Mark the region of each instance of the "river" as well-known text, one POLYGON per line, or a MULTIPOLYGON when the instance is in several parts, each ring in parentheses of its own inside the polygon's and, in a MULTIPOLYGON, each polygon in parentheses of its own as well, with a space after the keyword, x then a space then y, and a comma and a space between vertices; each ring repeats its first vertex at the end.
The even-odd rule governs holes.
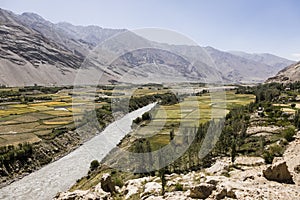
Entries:
POLYGON ((81 146, 69 154, 54 162, 49 164, 25 177, 1 189, 0 190, 0 199, 11 200, 47 200, 51 199, 59 192, 68 190, 76 181, 87 174, 91 161, 95 159, 102 160, 109 151, 116 146, 125 135, 130 132, 131 128, 132 120, 155 107, 155 102, 126 115, 122 118, 112 123, 108 126, 101 133, 85 143, 81 146))

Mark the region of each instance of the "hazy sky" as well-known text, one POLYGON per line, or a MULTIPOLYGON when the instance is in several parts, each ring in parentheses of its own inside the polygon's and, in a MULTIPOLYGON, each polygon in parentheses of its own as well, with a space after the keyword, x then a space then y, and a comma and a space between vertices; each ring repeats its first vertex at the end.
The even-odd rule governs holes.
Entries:
POLYGON ((300 60, 300 0, 179 0, 108 0, 104 1, 100 0, 1 0, 0 3, 1 8, 10 10, 18 14, 25 12, 35 12, 50 21, 55 22, 65 21, 78 25, 97 25, 108 28, 121 28, 132 29, 148 27, 153 27, 170 29, 181 33, 189 37, 195 41, 201 46, 211 46, 223 50, 238 50, 253 53, 260 53, 264 52, 271 53, 294 60, 300 60))

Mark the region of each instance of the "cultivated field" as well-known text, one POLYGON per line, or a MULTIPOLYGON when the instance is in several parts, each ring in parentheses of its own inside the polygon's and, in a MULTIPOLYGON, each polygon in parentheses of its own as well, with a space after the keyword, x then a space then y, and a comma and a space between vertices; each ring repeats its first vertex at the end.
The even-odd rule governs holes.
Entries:
POLYGON ((255 95, 239 94, 235 94, 235 91, 226 91, 228 92, 219 95, 217 94, 212 95, 208 94, 204 94, 201 96, 193 96, 185 98, 184 101, 174 105, 160 106, 155 109, 151 114, 152 118, 151 122, 145 126, 142 123, 133 134, 138 137, 148 137, 153 148, 156 149, 169 143, 169 134, 171 130, 178 132, 179 127, 198 127, 199 124, 207 122, 212 119, 216 120, 224 117, 228 113, 231 108, 241 105, 246 105, 250 103, 255 101, 255 95))

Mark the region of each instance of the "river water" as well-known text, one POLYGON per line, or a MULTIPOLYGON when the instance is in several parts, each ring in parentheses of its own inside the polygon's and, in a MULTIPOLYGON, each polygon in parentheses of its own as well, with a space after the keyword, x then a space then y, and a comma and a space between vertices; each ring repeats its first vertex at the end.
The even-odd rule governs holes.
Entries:
POLYGON ((93 159, 102 160, 109 151, 116 146, 125 135, 130 132, 132 120, 155 107, 155 102, 130 113, 106 127, 105 130, 66 156, 54 162, 47 165, 39 170, 34 172, 27 176, 1 189, 0 190, 0 199, 11 200, 47 200, 51 199, 59 192, 68 190, 76 181, 78 179, 86 175, 89 169, 90 163, 93 159))

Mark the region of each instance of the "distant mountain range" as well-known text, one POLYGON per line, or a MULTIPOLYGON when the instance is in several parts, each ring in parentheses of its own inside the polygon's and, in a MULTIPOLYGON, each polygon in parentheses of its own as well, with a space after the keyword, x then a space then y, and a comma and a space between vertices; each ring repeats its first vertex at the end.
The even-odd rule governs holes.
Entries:
POLYGON ((34 83, 44 85, 72 85, 82 63, 87 64, 81 69, 80 84, 86 84, 97 83, 100 74, 102 74, 101 82, 105 83, 110 80, 120 80, 126 82, 136 80, 147 82, 173 82, 192 81, 203 82, 212 81, 210 76, 219 76, 221 81, 227 83, 251 83, 262 82, 284 68, 295 62, 269 54, 250 54, 242 52, 225 52, 209 47, 201 47, 182 45, 170 45, 153 42, 139 36, 125 29, 107 29, 96 26, 75 26, 66 22, 54 24, 33 13, 25 13, 18 15, 0 8, 0 84, 12 86, 33 85, 34 83), (122 41, 110 40, 105 43, 107 52, 99 50, 97 46, 108 39, 119 34, 124 37, 122 41), (111 62, 111 55, 106 54, 110 50, 119 54, 118 58, 111 62), (96 60, 92 55, 98 52, 96 60), (135 49, 142 46, 147 48, 141 49, 135 49), (132 53, 127 51, 133 49, 132 53))

